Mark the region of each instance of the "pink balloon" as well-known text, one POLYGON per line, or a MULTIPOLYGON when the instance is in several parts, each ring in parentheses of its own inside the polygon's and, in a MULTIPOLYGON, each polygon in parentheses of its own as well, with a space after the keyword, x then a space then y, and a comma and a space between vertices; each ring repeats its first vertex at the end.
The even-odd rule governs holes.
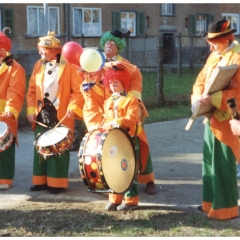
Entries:
POLYGON ((62 48, 62 54, 66 61, 78 67, 80 67, 80 64, 79 59, 83 51, 83 49, 78 43, 70 41, 70 42, 65 43, 63 47, 62 48))

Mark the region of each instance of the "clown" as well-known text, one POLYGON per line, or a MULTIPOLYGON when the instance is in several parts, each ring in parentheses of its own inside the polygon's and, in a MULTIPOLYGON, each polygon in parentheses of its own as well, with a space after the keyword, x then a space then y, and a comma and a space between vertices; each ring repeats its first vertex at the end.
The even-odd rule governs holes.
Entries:
POLYGON ((214 110, 212 114, 205 125, 203 152, 202 172, 203 182, 203 190, 202 205, 198 206, 198 210, 206 212, 209 218, 213 218, 221 220, 234 218, 238 216, 238 193, 236 173, 236 161, 240 162, 240 147, 238 138, 232 134, 229 122, 231 118, 227 102, 228 98, 236 98, 240 103, 240 70, 239 68, 231 81, 229 87, 206 96, 202 96, 206 84, 212 73, 217 66, 225 66, 235 64, 240 65, 239 43, 234 40, 234 33, 237 29, 231 29, 230 22, 225 19, 219 19, 218 21, 209 24, 208 31, 202 36, 208 43, 212 52, 207 60, 205 65, 199 74, 193 87, 193 92, 191 96, 192 105, 199 104, 203 106, 210 104, 214 106, 214 110))
MULTIPOLYGON (((129 91, 130 83, 130 75, 127 69, 122 64, 118 64, 110 68, 106 72, 103 82, 107 90, 108 88, 113 95, 104 102, 104 111, 105 119, 103 123, 103 128, 107 130, 113 128, 120 127, 126 130, 133 139, 135 139, 135 144, 139 150, 137 155, 139 159, 139 168, 145 169, 146 165, 150 158, 149 149, 147 138, 140 119, 138 115, 138 99, 129 91)), ((109 211, 118 210, 131 210, 137 208, 139 200, 138 193, 138 186, 137 179, 135 179, 132 186, 124 195, 120 194, 110 193, 109 196, 109 202, 105 209, 109 211), (122 198, 124 199, 122 203, 122 198)), ((119 179, 119 181, 123 181, 123 179, 119 179)))
MULTIPOLYGON (((76 66, 66 62, 61 53, 62 49, 60 44, 60 40, 56 38, 54 32, 49 31, 47 36, 41 37, 39 38, 38 49, 41 59, 35 63, 31 77, 29 81, 29 85, 27 93, 27 119, 32 124, 32 128, 35 132, 35 137, 47 129, 42 126, 44 124, 48 128, 54 128, 59 121, 73 132, 74 130, 74 119, 82 119, 82 111, 84 100, 80 91, 79 87, 82 83, 76 66)), ((63 191, 68 185, 68 173, 70 157, 69 148, 59 156, 54 156, 45 160, 44 160, 42 155, 37 152, 36 148, 34 148, 34 159, 33 176, 32 180, 33 186, 30 187, 30 191, 50 190, 50 194, 57 194, 63 191)))
POLYGON ((26 84, 26 80, 25 71, 21 65, 15 61, 10 53, 12 46, 11 40, 3 33, 5 32, 0 32, 0 110, 1 114, 0 117, 0 121, 6 123, 9 128, 10 133, 9 142, 5 145, 1 146, 0 157, 0 190, 5 190, 9 189, 12 185, 15 172, 15 144, 19 145, 18 144, 18 118, 22 108, 24 101, 25 90, 26 84))

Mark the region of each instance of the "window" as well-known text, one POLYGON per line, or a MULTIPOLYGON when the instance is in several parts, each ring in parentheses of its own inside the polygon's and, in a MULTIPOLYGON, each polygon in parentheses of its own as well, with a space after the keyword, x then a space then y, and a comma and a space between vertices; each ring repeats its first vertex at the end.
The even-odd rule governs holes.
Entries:
POLYGON ((8 29, 7 31, 6 29, 5 34, 9 37, 13 37, 14 35, 14 18, 13 9, 7 8, 0 8, 0 28, 1 30, 5 28, 6 27, 10 28, 11 30, 11 34, 8 29))
POLYGON ((55 35, 60 35, 60 29, 59 12, 59 8, 57 7, 47 7, 46 14, 46 18, 44 15, 44 9, 43 7, 33 6, 28 6, 27 9, 27 21, 28 35, 35 36, 45 36, 49 30, 55 32, 55 35), (45 26, 45 22, 46 24, 46 29, 45 26))
POLYGON ((203 35, 206 31, 207 33, 207 19, 206 15, 196 15, 196 35, 203 35))
POLYGON ((145 15, 144 13, 132 12, 127 12, 121 11, 123 12, 113 12, 113 26, 112 28, 113 30, 118 29, 125 33, 129 31, 131 32, 130 37, 135 36, 144 36, 145 34, 146 20, 145 15))
POLYGON ((102 32, 101 23, 101 9, 95 8, 73 8, 73 35, 76 36, 80 36, 84 33, 84 36, 101 36, 102 32))
POLYGON ((162 3, 161 6, 161 16, 174 16, 174 5, 170 3, 162 3))
POLYGON ((239 14, 238 14, 222 13, 222 17, 225 17, 225 19, 231 22, 231 28, 234 28, 238 31, 233 34, 239 35, 240 34, 239 25, 239 14))
POLYGON ((202 14, 191 14, 193 15, 189 15, 189 31, 190 35, 194 35, 201 36, 205 33, 207 32, 207 30, 209 22, 213 22, 212 21, 214 17, 212 15, 202 14))
POLYGON ((128 32, 126 31, 130 31, 132 36, 136 36, 136 14, 133 12, 121 12, 121 29, 123 33, 128 32))

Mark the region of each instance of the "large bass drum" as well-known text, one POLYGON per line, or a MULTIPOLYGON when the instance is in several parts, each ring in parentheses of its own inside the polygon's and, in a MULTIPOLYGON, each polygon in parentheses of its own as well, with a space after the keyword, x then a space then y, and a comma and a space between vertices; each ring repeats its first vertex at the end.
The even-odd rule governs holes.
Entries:
POLYGON ((92 192, 106 192, 123 193, 131 187, 137 173, 137 166, 135 150, 133 142, 129 134, 124 130, 120 128, 114 128, 110 130, 97 129, 87 133, 84 137, 81 143, 78 156, 79 156, 79 164, 80 174, 83 181, 88 190, 92 192))

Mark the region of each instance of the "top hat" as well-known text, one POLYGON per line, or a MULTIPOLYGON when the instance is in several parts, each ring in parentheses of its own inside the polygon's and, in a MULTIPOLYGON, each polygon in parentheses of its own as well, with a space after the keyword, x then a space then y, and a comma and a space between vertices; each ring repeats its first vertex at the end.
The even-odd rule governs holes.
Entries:
POLYGON ((208 25, 208 32, 203 35, 203 38, 206 39, 211 39, 219 37, 223 35, 224 35, 236 32, 238 30, 234 29, 231 29, 231 25, 230 21, 228 21, 224 18, 222 18, 217 21, 208 25))
POLYGON ((117 30, 112 31, 110 33, 114 36, 121 39, 122 40, 123 35, 121 31, 117 30))
POLYGON ((55 33, 50 31, 48 31, 48 35, 44 37, 40 37, 39 39, 38 46, 42 47, 53 48, 57 48, 61 47, 60 44, 60 40, 56 38, 55 37, 55 33))

